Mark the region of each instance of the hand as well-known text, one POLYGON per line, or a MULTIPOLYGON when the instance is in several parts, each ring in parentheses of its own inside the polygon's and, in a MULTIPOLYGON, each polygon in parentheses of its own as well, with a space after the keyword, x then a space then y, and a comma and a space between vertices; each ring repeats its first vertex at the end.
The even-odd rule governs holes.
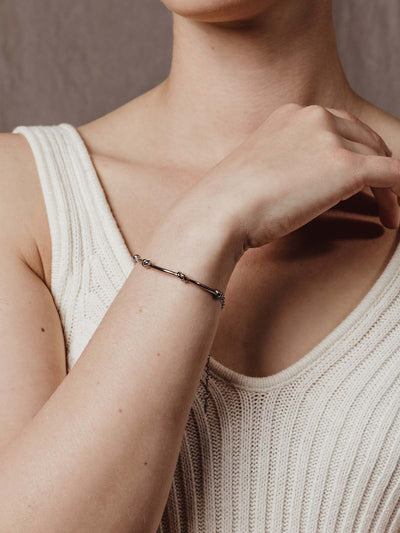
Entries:
POLYGON ((380 136, 364 123, 347 111, 313 105, 303 107, 296 104, 285 104, 276 110, 239 146, 218 164, 189 191, 184 201, 189 201, 198 212, 212 213, 219 211, 230 222, 228 226, 242 244, 242 254, 246 249, 259 247, 297 229, 343 200, 359 192, 366 186, 371 187, 378 203, 382 222, 390 227, 399 227, 400 161, 391 157, 391 152, 380 136))

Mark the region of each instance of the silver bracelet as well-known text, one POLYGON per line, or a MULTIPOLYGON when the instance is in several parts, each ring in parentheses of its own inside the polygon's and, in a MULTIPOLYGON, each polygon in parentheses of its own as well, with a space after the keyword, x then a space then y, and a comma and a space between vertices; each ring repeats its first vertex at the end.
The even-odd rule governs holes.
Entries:
POLYGON ((187 275, 181 272, 177 272, 167 269, 166 269, 154 264, 148 259, 141 258, 140 254, 134 254, 133 257, 136 263, 140 262, 144 268, 152 268, 179 277, 184 283, 189 282, 195 284, 208 292, 215 298, 220 300, 221 305, 221 309, 223 309, 225 302, 225 297, 222 291, 217 289, 213 289, 199 282, 189 278, 187 275))

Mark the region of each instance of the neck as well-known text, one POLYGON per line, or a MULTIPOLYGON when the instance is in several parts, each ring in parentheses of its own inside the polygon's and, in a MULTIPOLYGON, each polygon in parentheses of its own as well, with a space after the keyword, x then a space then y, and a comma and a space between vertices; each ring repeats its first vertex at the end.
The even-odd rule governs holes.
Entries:
POLYGON ((173 14, 173 55, 169 77, 159 86, 159 96, 168 130, 174 132, 174 141, 191 156, 208 158, 210 162, 220 160, 239 144, 277 108, 284 103, 293 102, 303 105, 315 104, 351 110, 357 97, 349 85, 342 68, 337 49, 330 1, 312 0, 301 2, 290 0, 286 2, 276 2, 260 16, 238 23, 209 23, 192 20, 173 14))

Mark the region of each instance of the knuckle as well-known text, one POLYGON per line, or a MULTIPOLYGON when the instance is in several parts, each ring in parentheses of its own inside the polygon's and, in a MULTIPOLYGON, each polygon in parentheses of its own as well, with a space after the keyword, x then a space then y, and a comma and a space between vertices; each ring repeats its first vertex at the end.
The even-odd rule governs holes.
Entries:
POLYGON ((312 105, 304 107, 304 111, 311 121, 318 124, 323 126, 323 127, 331 129, 334 125, 335 117, 327 109, 322 106, 316 104, 312 104, 312 105))
POLYGON ((312 116, 319 118, 326 116, 328 112, 327 111, 323 106, 316 104, 313 104, 306 106, 303 108, 304 112, 312 116))

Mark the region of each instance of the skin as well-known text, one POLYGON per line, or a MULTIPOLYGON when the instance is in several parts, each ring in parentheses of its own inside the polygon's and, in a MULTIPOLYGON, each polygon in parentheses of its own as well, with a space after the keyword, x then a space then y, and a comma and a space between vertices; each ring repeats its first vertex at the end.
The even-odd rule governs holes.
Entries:
MULTIPOLYGON (((268 245, 248 249, 242 257, 225 210, 211 209, 227 196, 255 240, 257 229, 269 230, 269 220, 257 217, 251 195, 265 175, 258 170, 250 175, 248 188, 239 157, 261 164, 268 146, 269 161, 286 164, 286 145, 290 154, 301 146, 310 158, 339 153, 313 133, 324 130, 320 108, 302 113, 307 135, 301 133, 298 110, 268 122, 283 103, 313 104, 352 112, 381 135, 397 159, 400 155, 400 122, 359 97, 349 87, 337 56, 328 4, 319 2, 189 2, 185 0, 168 3, 174 14, 174 52, 170 75, 163 83, 105 116, 79 127, 130 251, 159 259, 159 264, 183 266, 194 277, 226 291, 227 305, 222 315, 206 293, 138 268, 128 279, 82 355, 65 380, 65 357, 61 326, 50 293, 50 240, 43 200, 30 150, 22 136, 0 134, 0 155, 2 162, 0 206, 1 224, 0 333, 2 337, 0 396, 2 433, 0 447, 0 501, 9 503, 0 514, 3 531, 155 531, 166 501, 188 413, 208 352, 231 368, 249 375, 270 375, 299 359, 353 309, 381 272, 399 238, 397 228, 382 227, 372 191, 362 185, 356 195, 323 213, 313 212, 312 222, 270 236, 268 245), (176 334, 169 327, 177 312, 170 305, 172 297, 178 308, 184 308, 176 334), (229 191, 238 192, 248 213, 240 209, 229 191), (293 140, 282 124, 287 120, 292 124, 293 140)), ((382 219, 389 227, 397 224, 398 206, 388 194, 379 204, 382 219)), ((328 183, 336 183, 343 173, 322 165, 328 183)), ((290 167, 290 193, 303 187, 290 167)), ((272 207, 265 185, 262 213, 272 207)), ((378 172, 368 182, 376 187, 385 182, 378 172)), ((383 155, 382 146, 362 148, 383 155)))
MULTIPOLYGON (((302 105, 318 104, 351 112, 381 135, 396 156, 400 156, 400 122, 361 97, 352 90, 346 78, 338 56, 329 2, 231 1, 188 2, 184 0, 163 2, 174 11, 174 48, 170 75, 163 83, 109 114, 79 128, 94 158, 95 164, 130 250, 140 249, 158 222, 152 195, 156 196, 160 217, 173 202, 249 136, 273 111, 286 102, 295 102, 302 105), (131 197, 142 199, 132 215, 131 197), (208 24, 202 21, 212 20, 218 11, 218 23, 208 24), (145 216, 149 208, 153 210, 153 223, 145 216)), ((378 277, 393 252, 397 239, 397 209, 383 201, 375 207, 371 190, 366 186, 350 205, 344 203, 329 216, 319 218, 305 228, 264 248, 248 252, 233 273, 227 297, 234 301, 224 313, 213 344, 213 356, 226 366, 247 375, 264 376, 280 371, 302 357, 333 329, 356 305, 378 277), (254 308, 262 316, 273 316, 274 320, 260 322, 258 334, 254 333, 254 308), (253 294, 248 294, 248 280, 253 277, 255 264, 259 267, 253 294), (316 248, 322 252, 310 254, 310 248, 316 248), (324 294, 324 306, 321 310, 321 294, 324 294), (294 332, 292 323, 300 324, 294 332), (315 274, 310 281, 310 268, 315 274)))

